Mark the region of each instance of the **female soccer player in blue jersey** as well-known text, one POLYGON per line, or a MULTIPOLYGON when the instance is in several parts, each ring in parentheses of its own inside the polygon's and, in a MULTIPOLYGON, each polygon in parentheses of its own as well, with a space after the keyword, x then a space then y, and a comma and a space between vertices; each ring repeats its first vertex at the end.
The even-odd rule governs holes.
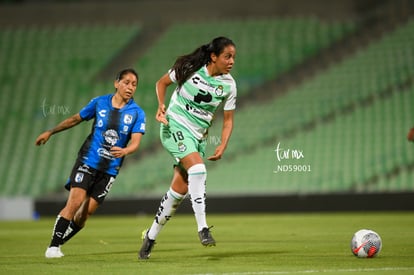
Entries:
POLYGON ((118 73, 114 85, 116 90, 114 94, 105 95, 94 98, 78 113, 61 122, 53 129, 43 132, 36 140, 36 145, 41 145, 46 143, 52 135, 75 126, 85 120, 94 119, 92 131, 79 150, 78 157, 65 187, 70 190, 66 204, 57 217, 53 230, 52 239, 45 253, 45 258, 59 258, 63 256, 60 247, 84 227, 87 220, 104 200, 116 178, 125 156, 134 152, 138 149, 142 136, 145 132, 145 113, 135 102, 133 98, 138 84, 138 74, 132 69, 125 69, 118 73))
POLYGON ((205 154, 206 139, 208 130, 211 125, 215 112, 220 104, 224 102, 224 117, 220 144, 216 149, 214 155, 206 158, 213 161, 220 160, 227 146, 233 127, 233 116, 236 100, 236 84, 230 73, 235 61, 236 50, 233 41, 225 37, 217 37, 209 43, 198 48, 192 53, 179 57, 171 69, 156 82, 156 92, 159 105, 156 118, 161 124, 161 141, 166 150, 175 158, 176 162, 171 186, 161 201, 158 211, 150 229, 143 232, 143 242, 138 257, 142 259, 148 259, 156 238, 164 225, 171 217, 185 196, 189 193, 196 221, 201 244, 205 246, 215 246, 215 241, 211 235, 206 219, 205 202, 205 185, 207 173, 203 158, 205 154), (174 83, 178 84, 166 110, 165 101, 167 87, 174 83))

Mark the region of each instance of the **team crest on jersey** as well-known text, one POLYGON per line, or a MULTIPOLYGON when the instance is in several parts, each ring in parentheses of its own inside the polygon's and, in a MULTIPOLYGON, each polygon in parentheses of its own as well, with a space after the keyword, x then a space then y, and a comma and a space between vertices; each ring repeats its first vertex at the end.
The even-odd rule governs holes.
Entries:
POLYGON ((186 151, 187 148, 186 145, 181 142, 178 143, 178 148, 179 152, 183 152, 186 151))
POLYGON ((75 182, 78 183, 82 182, 83 181, 84 173, 78 172, 77 174, 76 172, 75 178, 75 182))
POLYGON ((112 146, 114 146, 119 139, 118 133, 114 130, 112 129, 110 129, 106 131, 105 132, 103 135, 105 139, 106 142, 112 146))
POLYGON ((220 86, 216 87, 214 91, 217 96, 222 96, 224 91, 223 92, 223 87, 222 85, 218 85, 220 86))
POLYGON ((129 114, 125 114, 124 117, 124 123, 127 124, 131 124, 133 119, 133 116, 129 114))

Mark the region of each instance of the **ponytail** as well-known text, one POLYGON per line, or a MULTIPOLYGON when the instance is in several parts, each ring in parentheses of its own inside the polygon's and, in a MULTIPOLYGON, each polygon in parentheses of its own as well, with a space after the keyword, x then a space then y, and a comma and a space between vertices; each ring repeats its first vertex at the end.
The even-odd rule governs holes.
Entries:
POLYGON ((182 86, 189 77, 203 66, 211 62, 211 52, 218 56, 220 55, 226 46, 231 45, 235 46, 232 40, 225 37, 217 37, 207 44, 201 46, 194 50, 192 53, 178 57, 174 64, 172 68, 175 72, 178 85, 182 86))

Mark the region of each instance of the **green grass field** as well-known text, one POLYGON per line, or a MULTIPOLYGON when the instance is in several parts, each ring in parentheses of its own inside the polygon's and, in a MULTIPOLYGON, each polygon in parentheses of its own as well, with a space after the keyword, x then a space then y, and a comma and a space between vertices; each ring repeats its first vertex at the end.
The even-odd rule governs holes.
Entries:
POLYGON ((0 222, 0 274, 180 274, 296 274, 414 274, 414 212, 400 212, 378 213, 369 213, 263 214, 209 215, 208 220, 217 243, 216 247, 205 248, 199 243, 193 216, 179 213, 173 218, 160 234, 149 261, 137 260, 137 251, 140 246, 141 231, 151 224, 152 216, 93 216, 88 222, 87 227, 61 248, 66 257, 58 259, 44 259, 44 251, 49 242, 54 221, 53 217, 43 218, 37 221, 8 221, 0 222), (379 232, 383 241, 383 249, 377 258, 369 259, 360 259, 353 256, 350 250, 350 241, 354 232, 362 228, 369 228, 379 232))

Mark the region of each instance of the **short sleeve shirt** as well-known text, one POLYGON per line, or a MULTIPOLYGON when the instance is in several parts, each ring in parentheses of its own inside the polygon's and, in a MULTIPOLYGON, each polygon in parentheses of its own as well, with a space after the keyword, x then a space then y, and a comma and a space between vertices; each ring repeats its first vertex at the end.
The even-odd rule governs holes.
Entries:
POLYGON ((92 130, 80 149, 78 159, 85 164, 93 168, 111 175, 117 175, 122 164, 124 158, 114 158, 110 152, 111 147, 116 146, 123 148, 127 146, 132 133, 140 133, 145 134, 145 112, 131 99, 122 109, 117 109, 112 106, 112 100, 113 94, 100 96, 93 99, 80 111, 80 115, 83 120, 87 120, 94 119, 92 130))
MULTIPOLYGON (((207 67, 203 66, 188 79, 181 87, 177 87, 172 96, 167 111, 167 115, 169 119, 173 119, 181 125, 188 129, 197 139, 202 139, 206 134, 208 129, 211 125, 215 112, 221 103, 224 103, 223 110, 234 110, 236 107, 237 90, 235 81, 230 74, 224 74, 217 76, 211 76, 208 74, 207 67)), ((173 82, 177 82, 174 70, 169 70, 169 77, 173 82)))

